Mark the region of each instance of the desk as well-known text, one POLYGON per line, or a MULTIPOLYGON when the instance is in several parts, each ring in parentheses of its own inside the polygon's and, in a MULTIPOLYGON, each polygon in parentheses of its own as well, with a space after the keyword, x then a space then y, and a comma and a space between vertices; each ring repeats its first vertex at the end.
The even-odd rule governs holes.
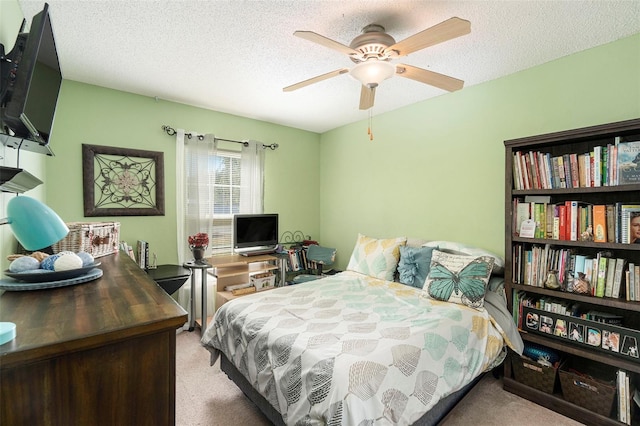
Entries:
POLYGON ((196 294, 195 290, 196 284, 195 271, 199 269, 201 276, 201 334, 206 330, 207 322, 207 270, 213 267, 207 263, 185 262, 182 266, 191 270, 191 281, 190 304, 191 316, 189 324, 189 331, 193 331, 196 324, 195 316, 196 312, 196 294))
POLYGON ((34 291, 7 291, 0 296, 0 321, 11 321, 17 324, 17 338, 0 346, 0 425, 152 425, 175 426, 176 330, 186 322, 187 313, 126 255, 121 252, 100 258, 103 276, 93 281, 72 286, 34 291))
MULTIPOLYGON (((216 311, 221 306, 228 301, 241 296, 237 295, 233 295, 231 291, 224 290, 228 286, 249 283, 251 275, 280 269, 277 256, 269 255, 243 256, 235 254, 233 255, 221 255, 209 257, 207 260, 214 269, 213 273, 216 278, 216 311)), ((281 269, 280 274, 284 273, 281 269)))

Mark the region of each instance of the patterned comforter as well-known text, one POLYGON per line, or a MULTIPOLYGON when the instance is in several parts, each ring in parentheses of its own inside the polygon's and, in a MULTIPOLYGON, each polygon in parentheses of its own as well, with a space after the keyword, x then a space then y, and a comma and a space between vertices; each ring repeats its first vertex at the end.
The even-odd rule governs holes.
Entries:
POLYGON ((318 281, 284 287, 239 298, 225 304, 217 311, 215 318, 203 336, 202 343, 212 351, 212 364, 221 350, 247 379, 282 415, 287 424, 393 424, 406 425, 416 421, 442 398, 462 388, 481 373, 503 359, 504 339, 500 328, 486 311, 420 297, 421 290, 347 271, 318 281))

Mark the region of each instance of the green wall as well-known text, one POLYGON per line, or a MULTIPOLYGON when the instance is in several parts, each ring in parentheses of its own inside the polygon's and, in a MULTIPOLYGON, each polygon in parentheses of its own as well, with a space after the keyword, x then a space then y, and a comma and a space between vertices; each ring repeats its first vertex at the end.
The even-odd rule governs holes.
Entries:
POLYGON ((313 236, 319 236, 319 157, 319 135, 314 133, 180 104, 65 80, 58 105, 51 145, 56 157, 49 158, 47 169, 47 203, 66 221, 120 221, 122 239, 135 246, 136 239, 146 239, 160 264, 178 262, 176 242, 175 136, 168 136, 160 127, 164 125, 201 133, 212 133, 220 137, 233 140, 254 139, 268 144, 277 143, 280 148, 266 151, 265 170, 265 211, 280 213, 280 230, 301 230, 313 236), (81 144, 123 147, 164 152, 165 169, 165 216, 101 217, 84 218, 83 212, 82 156, 81 144))
POLYGON ((569 56, 525 71, 373 117, 375 140, 368 141, 367 120, 328 131, 321 136, 321 241, 338 249, 338 268, 346 267, 358 233, 379 237, 407 236, 416 238, 453 240, 475 245, 504 254, 504 140, 640 117, 640 34, 569 56))
MULTIPOLYGON (((21 152, 20 165, 46 182, 26 195, 44 200, 67 221, 118 220, 122 225, 122 238, 130 243, 147 238, 160 263, 177 262, 175 211, 175 140, 160 129, 163 124, 232 139, 253 139, 280 144, 279 150, 267 152, 265 210, 280 212, 282 230, 299 230, 338 250, 338 268, 345 268, 358 232, 382 238, 403 235, 420 238, 456 240, 504 253, 504 140, 640 117, 640 34, 508 76, 373 117, 375 141, 367 139, 367 119, 320 135, 255 120, 65 80, 62 87, 51 144, 56 156, 52 158, 21 152), (166 215, 162 217, 83 217, 81 147, 83 143, 161 151, 165 154, 166 215)), ((22 17, 16 2, 1 1, 0 6, 0 42, 13 44, 22 17)), ((0 255, 3 260, 13 248, 8 227, 0 227, 0 255)), ((16 166, 15 150, 4 149, 4 165, 16 166)), ((9 195, 5 194, 0 205, 3 209, 9 195)))

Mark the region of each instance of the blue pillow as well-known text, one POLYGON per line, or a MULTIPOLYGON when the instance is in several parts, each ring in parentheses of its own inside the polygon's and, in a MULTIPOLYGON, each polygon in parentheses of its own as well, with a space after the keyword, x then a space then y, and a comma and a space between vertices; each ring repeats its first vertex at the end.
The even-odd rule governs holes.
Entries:
POLYGON ((400 246, 400 259, 398 265, 399 281, 403 284, 409 285, 413 287, 422 289, 429 273, 432 253, 438 247, 418 247, 400 246))

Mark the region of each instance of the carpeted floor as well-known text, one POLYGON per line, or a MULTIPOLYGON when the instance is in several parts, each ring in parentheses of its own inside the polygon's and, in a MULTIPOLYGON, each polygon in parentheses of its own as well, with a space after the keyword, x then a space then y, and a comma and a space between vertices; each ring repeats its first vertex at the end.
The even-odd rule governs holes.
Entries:
MULTIPOLYGON (((220 369, 219 365, 209 366, 209 352, 200 345, 200 334, 198 330, 192 332, 182 332, 177 335, 176 404, 176 426, 224 426, 247 425, 254 426, 271 424, 220 369)), ((503 390, 501 381, 488 374, 457 406, 443 425, 448 426, 476 425, 481 426, 504 426, 516 424, 523 426, 549 425, 558 426, 575 426, 581 424, 503 390)))

